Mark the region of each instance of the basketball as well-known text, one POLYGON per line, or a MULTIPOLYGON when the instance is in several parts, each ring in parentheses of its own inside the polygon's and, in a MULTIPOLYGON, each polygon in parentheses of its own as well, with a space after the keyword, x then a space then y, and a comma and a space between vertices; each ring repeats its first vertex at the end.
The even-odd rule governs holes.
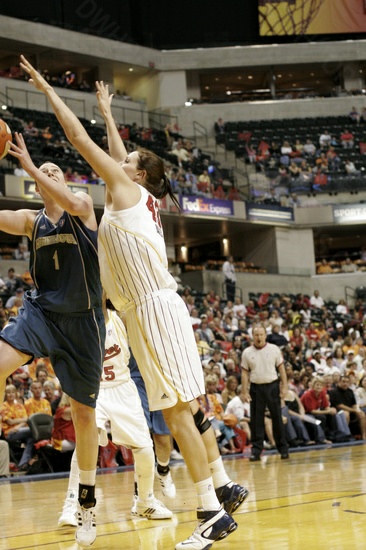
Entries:
POLYGON ((0 160, 4 158, 7 154, 10 148, 10 143, 12 140, 12 136, 11 131, 7 123, 1 119, 0 120, 0 160))

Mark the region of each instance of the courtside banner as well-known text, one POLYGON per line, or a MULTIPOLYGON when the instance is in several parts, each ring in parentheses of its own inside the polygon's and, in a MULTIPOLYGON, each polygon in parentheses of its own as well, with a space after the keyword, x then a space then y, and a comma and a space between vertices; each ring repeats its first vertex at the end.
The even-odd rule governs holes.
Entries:
POLYGON ((348 204, 346 205, 333 205, 333 222, 339 224, 349 224, 355 222, 366 222, 366 205, 360 204, 351 205, 353 204, 348 204))
MULTIPOLYGON (((37 194, 35 181, 32 179, 23 178, 23 197, 29 199, 40 199, 39 192, 37 194)), ((69 189, 74 193, 81 191, 85 192, 85 193, 89 194, 89 184, 79 184, 71 182, 67 184, 69 189)))
POLYGON ((222 216, 229 217, 234 215, 233 201, 222 200, 210 198, 193 196, 180 196, 179 199, 180 205, 183 213, 188 214, 194 214, 216 216, 222 216))
POLYGON ((294 223, 294 215, 293 208, 289 207, 284 207, 272 205, 259 205, 255 203, 246 203, 246 216, 248 220, 267 222, 288 223, 294 223))

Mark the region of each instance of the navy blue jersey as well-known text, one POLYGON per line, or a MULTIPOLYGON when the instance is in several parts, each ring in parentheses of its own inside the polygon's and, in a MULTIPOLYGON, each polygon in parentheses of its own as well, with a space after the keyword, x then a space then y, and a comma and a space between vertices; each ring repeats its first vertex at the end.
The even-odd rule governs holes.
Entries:
POLYGON ((36 287, 32 294, 32 298, 45 310, 71 314, 101 307, 102 301, 102 295, 97 250, 97 230, 93 231, 87 228, 79 218, 64 212, 57 224, 53 224, 42 209, 36 217, 33 228, 31 253, 30 258, 30 271, 36 287))

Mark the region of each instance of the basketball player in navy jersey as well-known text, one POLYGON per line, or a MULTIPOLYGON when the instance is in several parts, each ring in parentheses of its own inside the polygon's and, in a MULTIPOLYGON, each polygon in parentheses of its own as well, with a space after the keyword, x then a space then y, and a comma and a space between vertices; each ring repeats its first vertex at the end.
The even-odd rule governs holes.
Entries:
POLYGON ((91 199, 84 191, 74 194, 68 189, 61 169, 53 163, 45 163, 38 170, 32 162, 22 136, 16 133, 16 143, 12 144, 11 154, 19 160, 22 166, 36 181, 36 188, 43 200, 45 206, 39 211, 25 209, 16 211, 0 210, 0 230, 15 235, 26 235, 31 241, 30 270, 36 289, 28 293, 17 317, 13 317, 0 334, 0 368, 1 380, 0 395, 3 395, 5 378, 21 366, 32 361, 34 357, 49 357, 63 390, 70 396, 71 406, 76 435, 76 451, 80 472, 77 541, 83 547, 89 547, 96 538, 94 493, 98 445, 98 436, 95 418, 95 407, 98 394, 104 354, 105 326, 102 308, 102 293, 97 252, 97 224, 91 199))
POLYGON ((150 410, 162 410, 171 434, 177 442, 195 486, 198 501, 197 526, 191 536, 176 545, 176 550, 206 550, 216 541, 223 539, 238 527, 231 515, 242 503, 249 492, 245 488, 232 482, 224 469, 212 427, 199 408, 196 398, 205 392, 202 367, 187 308, 177 292, 176 282, 169 272, 162 226, 160 221, 158 200, 168 195, 177 203, 165 172, 162 160, 150 151, 144 150, 127 153, 118 133, 111 112, 108 88, 97 82, 97 94, 100 110, 106 123, 111 157, 93 142, 77 118, 56 93, 22 55, 21 68, 30 75, 30 83, 46 95, 68 139, 106 183, 106 201, 104 213, 99 229, 99 256, 102 284, 116 309, 125 312, 130 345, 145 382, 150 410))

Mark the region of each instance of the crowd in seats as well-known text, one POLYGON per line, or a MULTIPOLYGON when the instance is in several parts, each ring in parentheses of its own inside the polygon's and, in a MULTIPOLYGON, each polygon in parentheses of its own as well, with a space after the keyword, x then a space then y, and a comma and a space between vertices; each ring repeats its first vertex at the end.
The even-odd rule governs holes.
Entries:
MULTIPOLYGON (((75 71, 69 70, 58 73, 51 73, 47 70, 41 70, 42 77, 53 86, 88 92, 94 90, 95 86, 85 78, 79 79, 75 71)), ((21 80, 27 80, 26 75, 19 65, 14 65, 4 70, 0 70, 0 77, 21 80)))
MULTIPOLYGON (((134 123, 132 124, 119 124, 118 129, 128 151, 132 151, 137 147, 151 149, 164 160, 166 171, 174 191, 179 195, 192 195, 225 200, 242 200, 240 193, 235 185, 231 170, 223 168, 207 154, 202 151, 191 142, 178 133, 179 129, 176 125, 166 125, 164 129, 141 127, 134 123)), ((54 162, 64 171, 66 181, 77 183, 104 184, 102 180, 87 164, 76 150, 67 140, 54 114, 12 107, 3 113, 12 131, 23 132, 31 156, 35 163, 39 165, 44 162, 54 162)), ((94 141, 104 150, 108 152, 107 138, 104 127, 98 126, 85 119, 80 120, 94 141)), ((7 161, 13 164, 11 171, 16 175, 25 176, 14 157, 7 156, 7 161)))
POLYGON ((356 252, 352 254, 348 253, 340 253, 330 259, 322 258, 316 261, 316 271, 318 275, 326 274, 349 273, 366 272, 366 252, 363 247, 360 252, 356 252))
MULTIPOLYGON (((215 417, 216 432, 222 454, 237 453, 236 434, 228 430, 228 425, 224 423, 225 412, 237 411, 237 428, 245 432, 246 444, 250 443, 250 408, 241 395, 241 357, 243 350, 252 343, 252 326, 259 322, 265 326, 267 333, 267 341, 279 346, 282 352, 289 383, 289 394, 283 404, 283 414, 290 447, 337 441, 363 438, 365 434, 358 410, 361 406, 360 396, 366 377, 366 301, 357 298, 353 307, 348 306, 341 297, 337 302, 323 299, 316 290, 312 296, 274 293, 249 293, 249 301, 244 305, 238 296, 234 302, 224 300, 213 291, 201 293, 186 287, 181 294, 190 313, 204 372, 209 397, 200 399, 200 405, 204 413, 215 417), (306 433, 311 434, 303 439, 296 436, 296 422, 288 411, 295 396, 300 399, 308 391, 313 391, 313 383, 320 380, 325 399, 330 409, 341 410, 335 396, 348 384, 360 406, 350 415, 350 430, 325 421, 319 433, 308 424, 306 433), (235 398, 235 407, 231 408, 230 404, 235 398)), ((266 420, 267 448, 275 446, 270 420, 266 420)), ((312 415, 312 410, 307 408, 306 412, 312 415)), ((366 408, 366 398, 362 405, 366 408)), ((305 404, 308 408, 307 394, 305 404)))
MULTIPOLYGON (((354 107, 349 116, 326 117, 264 121, 234 122, 221 123, 220 131, 215 127, 216 142, 224 145, 226 149, 234 151, 236 156, 255 166, 257 173, 263 174, 269 185, 269 189, 274 191, 272 196, 278 203, 281 196, 293 193, 312 194, 321 192, 356 191, 363 189, 365 185, 365 150, 364 125, 366 121, 365 109, 354 119, 356 111, 354 107)), ((266 198, 264 193, 257 193, 253 182, 252 198, 266 198)))

